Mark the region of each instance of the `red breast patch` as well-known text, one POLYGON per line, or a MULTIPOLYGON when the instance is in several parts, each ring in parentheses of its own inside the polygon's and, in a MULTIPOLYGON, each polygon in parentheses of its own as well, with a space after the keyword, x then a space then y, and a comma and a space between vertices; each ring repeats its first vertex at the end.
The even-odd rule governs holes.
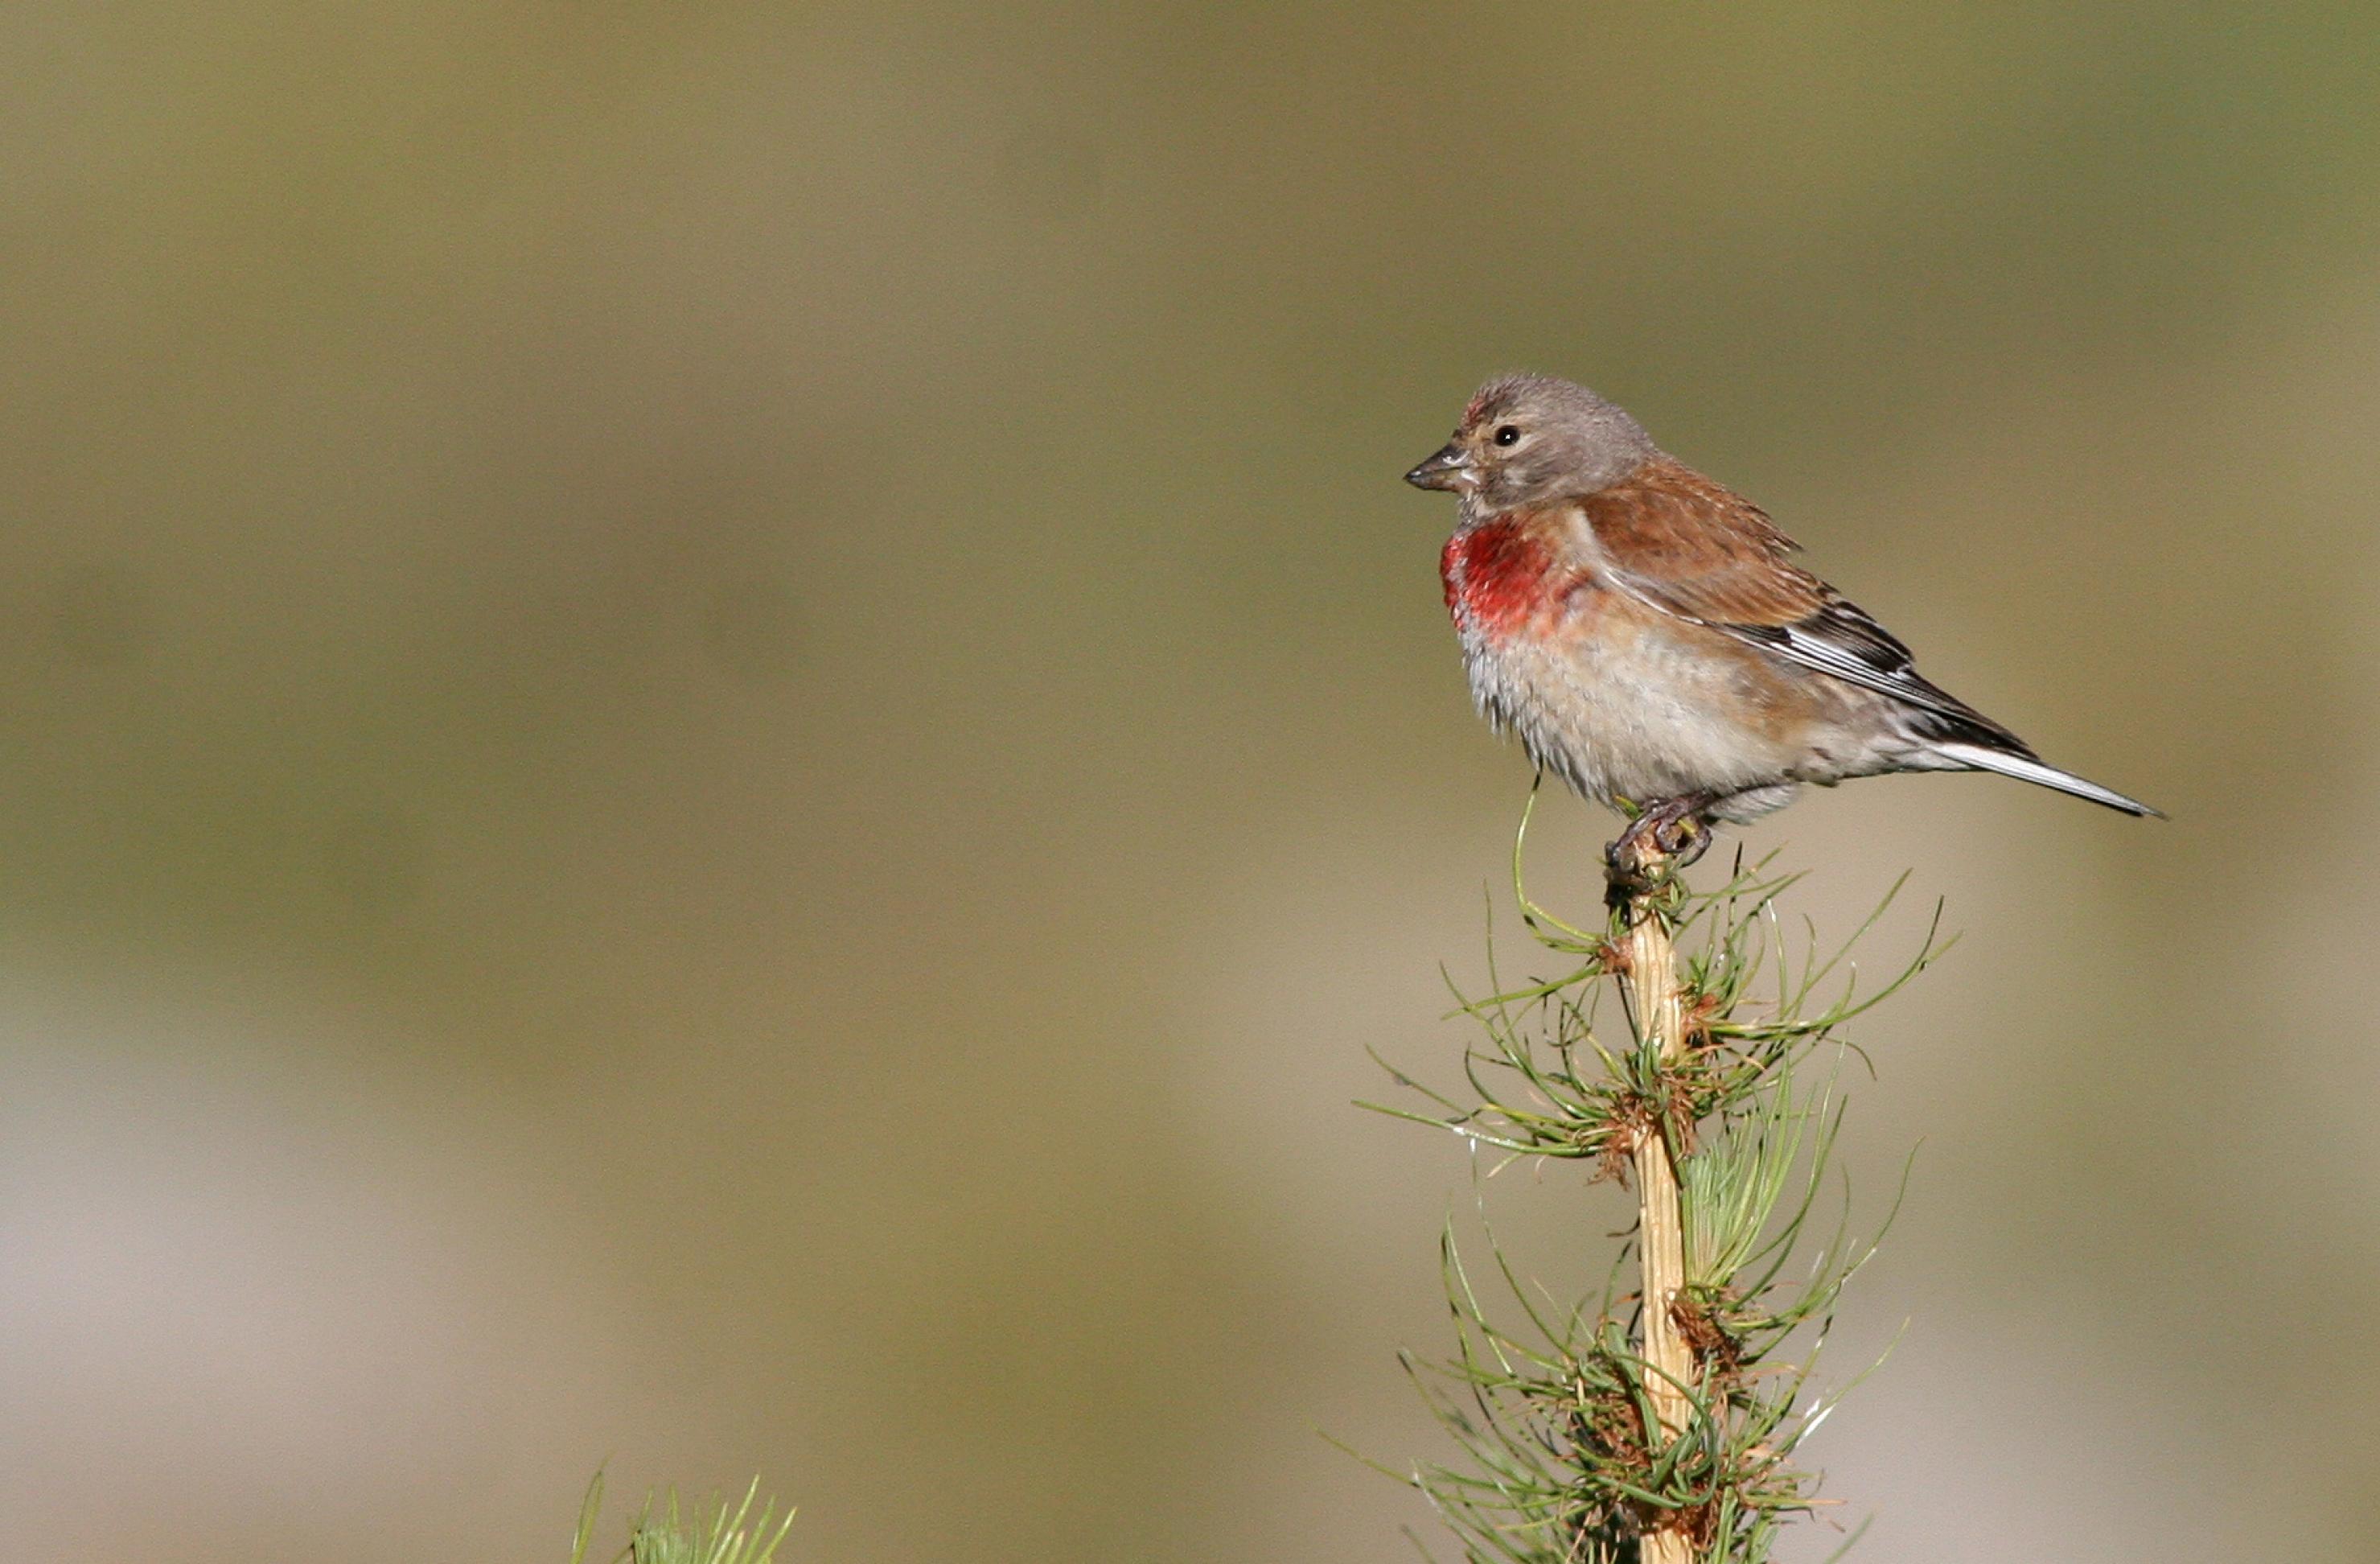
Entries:
POLYGON ((1465 617, 1494 633, 1512 630, 1549 604, 1552 550, 1517 518, 1500 518, 1450 538, 1441 555, 1441 574, 1448 609, 1459 618, 1465 617))

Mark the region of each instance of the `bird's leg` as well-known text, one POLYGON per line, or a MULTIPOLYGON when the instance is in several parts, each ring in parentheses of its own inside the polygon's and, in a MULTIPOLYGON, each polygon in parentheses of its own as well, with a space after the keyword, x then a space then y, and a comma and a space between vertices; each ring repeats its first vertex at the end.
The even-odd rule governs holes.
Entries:
POLYGON ((1670 858, 1674 868, 1683 868, 1694 863, 1706 851, 1715 837, 1714 829, 1705 812, 1716 801, 1709 794, 1698 794, 1670 801, 1669 812, 1653 837, 1655 847, 1670 858))
POLYGON ((1701 813, 1715 800, 1708 793, 1695 793, 1650 801, 1623 832, 1606 849, 1609 873, 1615 888, 1643 889, 1655 880, 1657 860, 1671 871, 1693 863, 1707 848, 1714 833, 1701 813))

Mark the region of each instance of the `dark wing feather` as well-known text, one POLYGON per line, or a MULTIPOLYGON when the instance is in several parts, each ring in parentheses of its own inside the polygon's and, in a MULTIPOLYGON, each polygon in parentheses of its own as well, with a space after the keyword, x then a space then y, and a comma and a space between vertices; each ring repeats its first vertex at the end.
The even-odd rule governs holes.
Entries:
POLYGON ((1621 588, 1656 609, 1715 629, 1811 669, 1889 697, 1925 715, 1928 737, 1975 743, 2030 758, 2033 752, 2013 735, 1916 674, 1910 651, 1867 613, 1786 556, 1797 547, 1759 507, 1681 464, 1660 458, 1621 483, 1587 497, 1582 504, 1621 588))

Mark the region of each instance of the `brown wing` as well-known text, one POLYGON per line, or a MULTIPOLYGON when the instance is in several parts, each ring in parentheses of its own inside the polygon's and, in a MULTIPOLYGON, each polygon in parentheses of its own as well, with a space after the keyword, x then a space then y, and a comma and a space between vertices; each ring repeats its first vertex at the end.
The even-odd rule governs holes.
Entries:
POLYGON ((1786 557, 1798 547, 1758 507, 1675 460, 1659 457, 1625 481, 1581 502, 1621 587, 1658 609, 1721 631, 1807 667, 1903 702, 1939 719, 1947 736, 2030 756, 2020 739, 1916 674, 1909 650, 1856 605, 1786 557))

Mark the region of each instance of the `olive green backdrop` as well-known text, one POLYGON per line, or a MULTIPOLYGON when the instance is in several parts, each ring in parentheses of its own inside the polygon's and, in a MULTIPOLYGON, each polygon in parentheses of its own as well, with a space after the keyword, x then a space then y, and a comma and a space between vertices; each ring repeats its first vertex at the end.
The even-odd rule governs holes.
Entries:
MULTIPOLYGON (((1433 570, 1451 507, 1400 485, 1487 372, 1530 366, 1582 377, 1636 410, 1669 448, 1758 498, 1949 684, 2067 764, 2173 812, 2143 824, 1993 778, 1889 778, 1816 797, 1749 836, 1816 873, 1799 905, 1840 931, 1904 867, 1964 941, 1859 1036, 1878 1061, 1846 1137, 1870 1216, 1922 1139, 1908 1205, 1829 1349, 1838 1376, 1900 1344, 1811 1448, 1879 1559, 2364 1559, 2379 1484, 2380 1082, 2370 970, 2379 942, 2380 32, 2365 6, 524 5, 9 4, 0 18, 0 1494, 27 1558, 99 1560, 557 1560, 585 1479, 738 1485, 756 1469, 801 1505, 795 1560, 1390 1560, 1427 1512, 1316 1432, 1396 1464, 1444 1452, 1392 1356, 1445 1345, 1435 1232, 1473 1197, 1460 1147, 1348 1106, 1387 1089, 1366 1045, 1443 1081, 1459 1048, 1437 965, 1473 978, 1529 775, 1469 714, 1433 570)), ((1520 1172, 1493 1187, 1508 1240, 1549 1286, 1597 1274, 1621 1206, 1520 1172)), ((1535 888, 1585 909, 1604 818, 1549 801, 1535 888)))

